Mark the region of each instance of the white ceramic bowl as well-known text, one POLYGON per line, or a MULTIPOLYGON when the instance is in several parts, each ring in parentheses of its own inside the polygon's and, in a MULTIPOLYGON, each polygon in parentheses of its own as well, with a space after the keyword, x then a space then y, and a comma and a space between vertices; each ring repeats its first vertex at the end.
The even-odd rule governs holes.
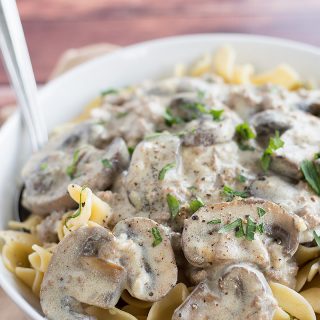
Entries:
MULTIPOLYGON (((174 66, 178 62, 189 63, 206 52, 212 52, 223 44, 227 43, 233 45, 238 55, 238 61, 242 63, 247 62, 253 63, 258 69, 267 69, 283 62, 288 63, 298 70, 302 77, 306 79, 313 79, 320 82, 320 49, 311 46, 284 40, 258 36, 227 34, 207 34, 205 35, 198 35, 175 37, 147 42, 131 46, 111 54, 106 55, 78 67, 43 87, 39 93, 40 103, 44 110, 47 124, 49 129, 70 119, 79 113, 84 105, 105 88, 112 87, 119 87, 139 82, 146 79, 157 78, 171 74, 174 66)), ((15 197, 21 167, 31 152, 27 134, 21 123, 20 115, 16 112, 2 128, 0 134, 0 229, 6 228, 8 220, 13 219, 13 208, 15 204, 15 197)), ((42 315, 38 299, 21 283, 0 263, 0 284, 10 297, 34 320, 44 319, 42 315)))

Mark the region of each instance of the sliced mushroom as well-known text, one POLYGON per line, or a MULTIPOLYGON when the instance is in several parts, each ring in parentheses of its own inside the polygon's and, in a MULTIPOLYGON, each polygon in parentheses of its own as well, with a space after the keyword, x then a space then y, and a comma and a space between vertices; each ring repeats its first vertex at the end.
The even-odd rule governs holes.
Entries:
POLYGON ((61 211, 60 212, 54 211, 51 213, 45 218, 37 225, 36 229, 37 235, 41 242, 44 243, 55 243, 59 241, 58 236, 58 226, 60 222, 62 217, 65 212, 61 211))
POLYGON ((182 138, 183 145, 186 146, 209 146, 230 141, 233 137, 235 132, 235 128, 237 124, 241 122, 240 118, 233 112, 227 109, 225 109, 221 117, 221 121, 213 121, 212 118, 207 116, 201 119, 195 120, 189 123, 185 127, 185 133, 182 138))
POLYGON ((250 120, 254 127, 257 133, 257 138, 262 145, 265 146, 267 145, 271 136, 275 136, 274 135, 277 130, 281 135, 292 126, 292 120, 288 114, 277 110, 267 110, 255 114, 250 120))
POLYGON ((69 209, 75 207, 75 204, 66 192, 68 184, 73 183, 81 185, 86 185, 94 191, 104 190, 112 184, 116 173, 126 167, 129 161, 129 155, 126 145, 122 139, 116 138, 105 151, 96 149, 95 147, 89 145, 83 146, 77 150, 72 154, 61 151, 53 151, 49 153, 39 162, 33 164, 33 170, 24 174, 25 188, 23 195, 23 205, 34 213, 43 214, 47 214, 55 210, 57 211, 69 209), (78 153, 78 159, 74 160, 74 153, 78 153), (73 166, 72 172, 68 171, 69 167, 73 166))
MULTIPOLYGON (((161 134, 161 135, 142 141, 136 148, 131 161, 126 179, 126 187, 130 201, 137 211, 145 212, 152 219, 160 223, 165 223, 170 219, 170 215, 166 199, 167 193, 170 192, 174 194, 182 194, 185 187, 181 178, 181 174, 182 168, 180 150, 180 139, 176 136, 168 134, 161 134), (163 176, 159 177, 162 170, 163 176), (169 165, 169 169, 164 169, 169 165)), ((142 213, 138 215, 145 215, 142 213)))
POLYGON ((169 238, 166 234, 164 228, 152 220, 144 218, 133 218, 124 220, 117 224, 112 233, 103 227, 82 227, 68 235, 58 244, 43 281, 40 294, 42 309, 49 320, 95 319, 88 317, 83 310, 82 303, 88 304, 104 308, 110 308, 116 305, 123 290, 127 289, 133 297, 148 301, 157 301, 167 294, 177 281, 177 269, 169 238), (159 233, 161 241, 154 244, 155 239, 152 231, 154 227, 159 233))
POLYGON ((171 245, 170 240, 162 226, 149 219, 137 217, 120 221, 115 227, 113 231, 119 242, 123 253, 121 260, 123 266, 127 272, 127 284, 126 288, 132 296, 145 301, 157 301, 167 294, 170 289, 176 284, 177 278, 177 268, 173 251, 171 245), (155 239, 152 233, 153 228, 159 231, 162 239, 160 243, 156 245, 154 243, 155 239))
MULTIPOLYGON (((263 270, 282 270, 283 265, 291 258, 297 249, 299 244, 300 221, 298 217, 289 214, 276 204, 267 201, 255 199, 249 199, 217 204, 203 207, 185 221, 184 228, 182 235, 182 245, 185 256, 192 265, 198 267, 207 268, 215 263, 232 262, 237 262, 241 261, 256 264, 263 270), (263 222, 265 231, 261 234, 256 231, 254 235, 254 240, 249 240, 245 236, 237 237, 235 229, 223 231, 223 227, 239 219, 243 220, 244 228, 248 218, 249 217, 258 224, 263 222), (266 212, 264 216, 259 219, 258 212, 261 209, 266 212)), ((287 279, 287 275, 277 274, 281 281, 286 283, 292 281, 287 279)))
POLYGON ((311 160, 314 158, 314 154, 319 151, 320 139, 320 119, 302 112, 296 112, 295 117, 296 117, 295 124, 293 127, 282 134, 280 138, 284 141, 284 146, 273 152, 271 165, 271 169, 281 175, 289 177, 298 180, 302 177, 300 166, 303 160, 311 160))
POLYGON ((41 305, 44 313, 49 320, 68 320, 77 319, 90 320, 95 318, 86 315, 82 307, 81 303, 91 304, 103 308, 109 308, 115 306, 119 299, 126 282, 126 271, 119 261, 116 239, 110 231, 101 227, 82 227, 68 236, 59 243, 53 256, 43 280, 41 288, 40 299, 41 305))
MULTIPOLYGON (((294 184, 289 181, 277 176, 270 176, 266 177, 262 177, 253 182, 250 187, 250 193, 255 197, 260 198, 274 202, 280 205, 289 212, 297 215, 304 219, 309 229, 313 229, 319 225, 320 225, 320 198, 312 192, 305 182, 301 181, 297 184, 294 184)), ((313 240, 311 236, 310 241, 313 240)))
POLYGON ((241 263, 225 267, 211 278, 199 284, 188 297, 181 306, 176 309, 171 320, 191 320, 195 319, 218 320, 228 320, 233 319, 246 320, 250 319, 253 320, 258 319, 271 320, 276 309, 277 304, 273 296, 270 288, 262 273, 248 264, 241 263))

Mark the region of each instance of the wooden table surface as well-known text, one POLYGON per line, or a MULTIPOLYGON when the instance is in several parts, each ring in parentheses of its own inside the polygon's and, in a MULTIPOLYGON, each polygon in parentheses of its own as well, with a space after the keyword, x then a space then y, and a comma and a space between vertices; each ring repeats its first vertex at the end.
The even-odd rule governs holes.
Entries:
MULTIPOLYGON (((126 45, 145 40, 179 34, 218 32, 237 32, 268 35, 286 38, 320 46, 320 0, 177 0, 91 0, 87 1, 63 0, 17 0, 37 80, 40 83, 44 83, 47 79, 59 56, 68 48, 75 48, 94 43, 107 42, 122 45, 126 45)), ((19 320, 25 319, 20 312, 7 301, 0 291, 0 319, 5 320, 19 320)), ((14 100, 12 92, 8 87, 8 81, 1 65, 0 68, 0 107, 14 100)))

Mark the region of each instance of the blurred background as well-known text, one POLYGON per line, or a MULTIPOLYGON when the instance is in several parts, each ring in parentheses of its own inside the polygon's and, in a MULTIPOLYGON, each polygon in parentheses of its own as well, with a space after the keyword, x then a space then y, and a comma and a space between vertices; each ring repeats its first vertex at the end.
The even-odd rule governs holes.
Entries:
MULTIPOLYGON (((137 42, 172 35, 194 33, 221 32, 232 32, 253 33, 282 37, 316 45, 320 45, 319 29, 320 25, 320 0, 314 0, 170 0, 41 0, 17 0, 38 84, 46 82, 61 54, 70 48, 77 48, 91 44, 102 43, 110 43, 123 46, 137 42)), ((13 101, 12 95, 7 85, 8 80, 1 65, 0 68, 0 106, 13 101)))

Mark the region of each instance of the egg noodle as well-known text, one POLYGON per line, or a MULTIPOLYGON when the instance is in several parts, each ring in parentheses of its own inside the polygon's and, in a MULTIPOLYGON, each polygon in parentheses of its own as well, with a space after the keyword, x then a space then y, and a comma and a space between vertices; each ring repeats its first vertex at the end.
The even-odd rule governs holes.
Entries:
MULTIPOLYGON (((0 231, 0 237, 2 241, 2 259, 6 268, 13 273, 39 297, 41 283, 58 243, 42 243, 37 236, 37 227, 43 219, 39 215, 32 214, 26 221, 22 222, 11 221, 8 227, 12 230, 0 231)), ((320 246, 308 247, 300 244, 294 257, 298 264, 299 268, 296 278, 296 286, 294 290, 280 283, 268 282, 278 305, 273 320, 293 319, 306 320, 320 319, 320 246)), ((229 46, 222 46, 214 55, 206 54, 190 67, 180 64, 175 67, 174 74, 178 78, 187 75, 194 77, 198 77, 215 72, 219 76, 226 82, 232 84, 253 84, 259 86, 265 84, 272 84, 282 86, 289 90, 294 90, 304 86, 297 72, 290 66, 283 64, 273 69, 260 74, 255 72, 254 66, 247 64, 240 65, 236 63, 236 52, 229 46)), ((185 300, 191 293, 184 283, 177 283, 166 296, 159 301, 152 303, 134 298, 125 290, 121 296, 121 303, 110 309, 104 309, 88 305, 84 307, 86 313, 95 317, 99 320, 135 320, 162 320, 171 319, 174 312, 185 300)), ((92 227, 98 225, 106 227, 110 221, 113 209, 112 204, 108 203, 100 198, 87 187, 74 184, 69 184, 68 191, 70 197, 79 204, 79 210, 66 212, 56 225, 59 242, 83 226, 92 227)), ((82 121, 89 117, 91 112, 98 109, 102 99, 98 98, 89 105, 85 111, 76 121, 82 121)))

